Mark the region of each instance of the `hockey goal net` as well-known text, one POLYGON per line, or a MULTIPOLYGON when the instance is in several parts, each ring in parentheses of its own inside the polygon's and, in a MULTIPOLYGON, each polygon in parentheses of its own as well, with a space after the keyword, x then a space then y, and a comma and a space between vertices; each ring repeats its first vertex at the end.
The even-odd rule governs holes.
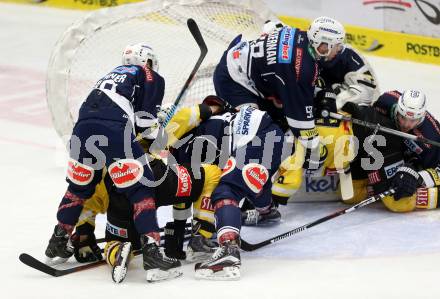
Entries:
POLYGON ((120 64, 122 51, 126 45, 141 42, 151 45, 157 54, 159 62, 159 73, 165 78, 166 86, 163 104, 173 103, 193 67, 199 55, 199 50, 186 25, 187 18, 192 18, 197 22, 208 47, 208 54, 191 85, 181 102, 185 106, 199 101, 208 94, 213 94, 212 73, 223 52, 234 37, 241 33, 245 39, 254 39, 260 35, 265 20, 277 20, 276 16, 259 0, 191 0, 179 1, 153 0, 149 1, 94 11, 68 28, 57 43, 50 58, 46 85, 48 106, 51 112, 55 128, 59 135, 65 137, 70 135, 79 107, 86 97, 97 80, 120 64))

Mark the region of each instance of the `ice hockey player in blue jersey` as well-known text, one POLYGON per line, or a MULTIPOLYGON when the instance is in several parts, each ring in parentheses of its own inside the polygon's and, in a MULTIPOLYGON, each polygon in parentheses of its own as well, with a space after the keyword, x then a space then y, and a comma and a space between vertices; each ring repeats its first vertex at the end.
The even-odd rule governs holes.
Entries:
MULTIPOLYGON (((394 201, 391 209, 397 212, 408 212, 416 208, 425 208, 429 209, 438 207, 438 186, 440 186, 440 148, 430 144, 404 139, 403 141, 406 158, 405 157, 406 164, 398 168, 392 180, 391 185, 396 191, 394 195, 394 201)), ((374 107, 380 112, 389 117, 395 122, 397 128, 403 132, 412 134, 436 141, 440 143, 440 124, 427 110, 426 96, 422 91, 414 89, 408 89, 402 93, 397 91, 386 92, 380 96, 378 100, 374 103, 374 107)))
POLYGON ((78 119, 73 129, 70 145, 70 156, 67 173, 68 188, 58 208, 57 217, 58 222, 45 253, 49 259, 57 257, 67 259, 74 253, 69 239, 73 229, 78 220, 85 201, 93 195, 96 185, 101 181, 103 171, 107 171, 118 190, 128 198, 132 206, 135 226, 141 237, 144 267, 148 281, 152 281, 181 276, 180 262, 163 256, 158 247, 160 239, 156 213, 156 202, 154 190, 149 183, 154 182, 152 171, 141 146, 135 137, 137 133, 143 133, 143 136, 154 134, 156 106, 161 104, 164 93, 164 79, 157 73, 158 63, 155 54, 149 46, 142 44, 126 46, 122 56, 123 65, 117 67, 97 82, 94 88, 80 107, 78 119))
MULTIPOLYGON (((318 158, 323 146, 319 141, 318 133, 315 127, 313 112, 313 102, 315 85, 318 75, 318 67, 317 60, 322 59, 332 54, 344 40, 345 34, 342 25, 330 18, 324 17, 319 19, 319 25, 313 35, 315 42, 311 41, 309 33, 289 26, 277 27, 255 40, 249 41, 242 41, 240 36, 235 38, 223 55, 214 73, 214 85, 217 94, 228 101, 232 105, 238 107, 244 104, 251 104, 268 113, 285 129, 290 128, 292 132, 303 144, 306 149, 306 155, 318 158)), ((308 165, 316 165, 315 162, 308 165)))

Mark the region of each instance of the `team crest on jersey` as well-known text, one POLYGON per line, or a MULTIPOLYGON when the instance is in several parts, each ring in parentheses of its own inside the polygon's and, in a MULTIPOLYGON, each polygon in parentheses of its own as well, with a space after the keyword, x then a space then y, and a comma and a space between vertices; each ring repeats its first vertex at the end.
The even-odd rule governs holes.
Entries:
POLYGON ((121 159, 111 164, 108 169, 109 174, 116 187, 121 188, 125 188, 131 186, 140 180, 143 175, 144 170, 143 169, 143 165, 138 161, 134 159, 121 159))
POLYGON ((191 193, 192 186, 192 182, 191 177, 186 167, 181 166, 177 166, 178 176, 178 183, 176 196, 179 197, 189 197, 191 193))
POLYGON ((290 63, 292 59, 292 54, 293 44, 295 32, 296 30, 290 27, 285 27, 281 32, 280 43, 278 51, 278 59, 279 63, 290 63))
POLYGON ((85 185, 89 184, 92 180, 94 176, 94 169, 89 166, 83 164, 71 158, 68 162, 67 175, 68 179, 72 182, 78 185, 85 185))
POLYGON ((255 193, 259 193, 263 188, 263 187, 268 180, 269 178, 269 173, 267 169, 263 166, 259 164, 255 163, 250 163, 246 165, 245 165, 242 170, 242 175, 245 182, 250 189, 255 193))
POLYGON ((121 74, 128 73, 135 75, 137 71, 137 68, 134 66, 119 66, 114 69, 113 72, 121 74))
POLYGON ((225 167, 223 169, 221 177, 222 175, 222 177, 226 175, 232 171, 236 166, 236 160, 232 157, 230 157, 226 163, 225 167))

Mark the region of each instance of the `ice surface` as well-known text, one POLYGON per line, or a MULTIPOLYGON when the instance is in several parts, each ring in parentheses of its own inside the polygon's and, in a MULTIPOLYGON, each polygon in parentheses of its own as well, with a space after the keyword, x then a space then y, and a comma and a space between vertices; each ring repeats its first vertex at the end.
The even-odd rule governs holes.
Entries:
MULTIPOLYGON (((199 298, 440 298, 440 290, 436 284, 440 278, 440 211, 420 212, 399 215, 388 213, 380 203, 343 216, 251 253, 243 253, 242 279, 238 282, 214 282, 196 281, 193 277, 193 265, 184 265, 184 276, 176 280, 154 284, 146 284, 139 257, 135 260, 123 285, 113 285, 107 266, 59 278, 53 278, 29 268, 17 261, 19 253, 26 252, 41 258, 54 224, 58 201, 65 190, 64 173, 65 157, 61 143, 51 125, 50 117, 45 104, 45 73, 51 49, 65 28, 85 12, 80 12, 0 3, 0 150, 2 161, 0 165, 1 199, 2 214, 1 218, 0 266, 1 298, 199 298)), ((440 117, 440 106, 437 102, 440 91, 440 67, 368 56, 379 77, 382 90, 416 87, 425 91, 429 99, 429 111, 440 117)), ((312 221, 343 207, 341 203, 315 203, 311 204, 291 204, 282 209, 283 222, 275 228, 243 228, 243 238, 250 242, 255 242, 312 221)), ((163 209, 159 212, 161 224, 165 222, 170 210, 163 209)), ((103 218, 98 221, 98 232, 102 230, 103 218)))

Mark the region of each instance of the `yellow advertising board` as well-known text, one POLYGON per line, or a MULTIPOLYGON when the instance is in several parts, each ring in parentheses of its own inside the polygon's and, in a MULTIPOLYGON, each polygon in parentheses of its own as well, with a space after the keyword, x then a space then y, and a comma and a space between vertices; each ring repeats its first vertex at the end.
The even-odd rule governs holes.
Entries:
POLYGON ((27 4, 37 4, 43 6, 48 6, 55 7, 72 9, 89 10, 101 8, 105 7, 109 7, 116 6, 129 3, 140 2, 144 0, 0 0, 0 2, 5 2, 27 4))

